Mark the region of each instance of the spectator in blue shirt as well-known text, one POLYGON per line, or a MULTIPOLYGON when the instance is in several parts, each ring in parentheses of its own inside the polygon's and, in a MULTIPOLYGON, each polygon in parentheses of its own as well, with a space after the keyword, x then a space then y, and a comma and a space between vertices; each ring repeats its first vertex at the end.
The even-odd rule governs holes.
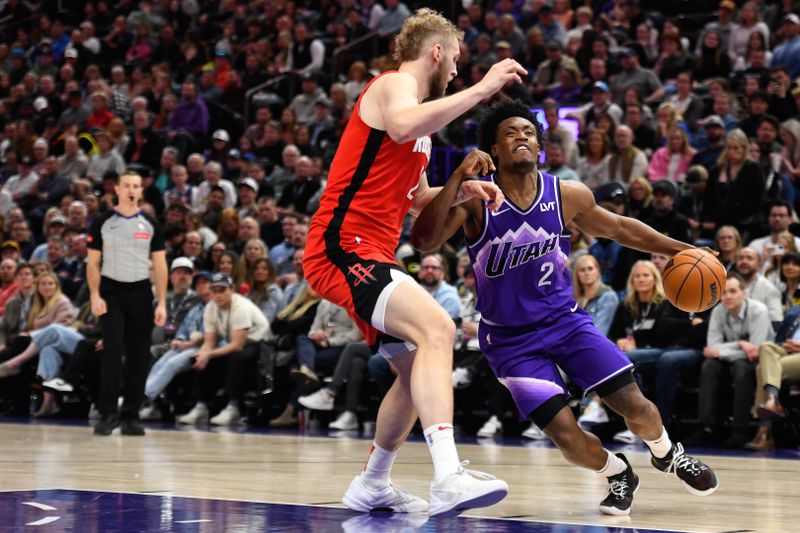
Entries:
POLYGON ((789 13, 783 17, 782 31, 784 36, 784 42, 776 47, 773 53, 772 65, 782 65, 788 68, 790 75, 793 79, 800 75, 800 17, 794 13, 789 13))

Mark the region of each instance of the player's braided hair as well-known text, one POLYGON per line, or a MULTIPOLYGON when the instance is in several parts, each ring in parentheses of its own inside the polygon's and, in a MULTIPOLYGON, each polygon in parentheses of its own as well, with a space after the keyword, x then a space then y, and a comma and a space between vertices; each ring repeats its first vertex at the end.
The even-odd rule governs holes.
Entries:
POLYGON ((542 146, 542 129, 536 117, 531 111, 529 107, 519 100, 502 100, 493 104, 485 113, 483 118, 480 123, 478 134, 478 139, 479 149, 487 153, 491 154, 491 148, 497 141, 497 133, 499 126, 504 120, 514 117, 520 117, 528 120, 535 126, 536 130, 537 141, 540 147, 542 146))

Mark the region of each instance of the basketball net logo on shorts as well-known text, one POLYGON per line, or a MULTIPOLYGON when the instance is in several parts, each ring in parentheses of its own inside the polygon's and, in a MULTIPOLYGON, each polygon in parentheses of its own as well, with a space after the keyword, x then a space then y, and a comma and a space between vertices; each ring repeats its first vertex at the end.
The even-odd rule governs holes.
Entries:
POLYGON ((371 273, 375 266, 374 264, 367 267, 365 267, 360 263, 356 263, 348 268, 348 273, 353 275, 356 279, 353 286, 357 286, 362 283, 367 284, 372 281, 375 281, 376 279, 371 273))

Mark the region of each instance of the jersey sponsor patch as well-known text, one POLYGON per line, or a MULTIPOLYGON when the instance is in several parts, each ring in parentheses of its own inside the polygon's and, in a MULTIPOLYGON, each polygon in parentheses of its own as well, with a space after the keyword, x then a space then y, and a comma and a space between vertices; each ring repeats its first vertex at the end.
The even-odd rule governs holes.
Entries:
POLYGON ((144 232, 135 232, 134 235, 134 239, 149 239, 152 235, 152 234, 144 232))

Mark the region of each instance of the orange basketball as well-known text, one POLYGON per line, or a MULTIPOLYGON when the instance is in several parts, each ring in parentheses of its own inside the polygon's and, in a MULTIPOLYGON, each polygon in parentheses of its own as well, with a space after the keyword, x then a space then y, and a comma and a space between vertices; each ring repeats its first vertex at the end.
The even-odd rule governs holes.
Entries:
POLYGON ((714 306, 720 299, 725 286, 726 278, 726 271, 722 264, 711 254, 699 249, 689 249, 680 252, 673 257, 666 265, 663 272, 663 285, 667 298, 678 308, 687 312, 702 312, 714 306))

